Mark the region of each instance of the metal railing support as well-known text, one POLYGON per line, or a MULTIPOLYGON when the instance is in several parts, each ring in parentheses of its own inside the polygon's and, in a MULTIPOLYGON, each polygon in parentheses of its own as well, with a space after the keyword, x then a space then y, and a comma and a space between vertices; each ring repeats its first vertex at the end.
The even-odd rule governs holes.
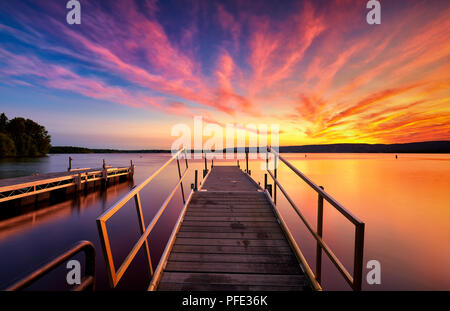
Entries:
POLYGON ((143 245, 145 247, 151 277, 153 274, 153 269, 149 249, 148 238, 154 227, 176 192, 187 174, 188 167, 181 175, 179 160, 179 154, 185 150, 184 148, 180 150, 150 176, 140 184, 136 186, 127 194, 113 206, 97 218, 97 225, 99 232, 101 243, 105 257, 107 272, 111 287, 115 287, 118 283, 143 245), (116 270, 114 263, 108 234, 106 226, 106 222, 132 198, 134 198, 138 214, 141 235, 139 239, 135 244, 118 269, 116 270), (174 187, 153 218, 149 225, 145 228, 142 212, 142 206, 139 195, 140 191, 151 181, 165 168, 175 159, 177 160, 179 180, 174 187))
MULTIPOLYGON (((278 184, 274 183, 273 196, 275 205, 277 202, 277 185, 278 184)), ((278 166, 277 159, 277 155, 275 155, 274 160, 274 174, 276 180, 277 178, 277 164, 278 166)))
POLYGON ((62 254, 58 256, 45 265, 26 277, 7 288, 6 291, 15 291, 24 289, 58 267, 64 262, 78 253, 83 251, 85 254, 85 274, 80 284, 73 289, 75 291, 90 290, 94 290, 95 286, 95 247, 90 241, 80 241, 72 247, 62 254))
POLYGON ((353 285, 353 289, 356 291, 360 291, 362 287, 363 262, 364 248, 364 240, 365 224, 361 223, 356 225, 355 232, 355 240, 354 263, 354 269, 353 276, 354 280, 353 285))
POLYGON ((195 170, 194 186, 194 191, 197 191, 198 187, 198 172, 199 171, 195 170))
POLYGON ((316 240, 317 244, 316 255, 316 273, 315 277, 319 284, 322 276, 321 265, 322 250, 326 254, 353 290, 357 291, 361 290, 362 284, 363 263, 364 241, 364 236, 365 224, 324 191, 322 186, 318 186, 307 177, 299 171, 290 163, 282 157, 275 151, 268 147, 268 152, 272 152, 275 157, 274 175, 269 169, 267 171, 274 181, 274 204, 276 201, 276 190, 278 186, 282 193, 306 226, 308 230, 316 240), (353 273, 353 277, 348 271, 332 251, 325 243, 322 238, 323 232, 323 205, 324 199, 355 226, 354 266, 353 273), (314 190, 318 193, 318 207, 317 230, 315 232, 279 182, 277 178, 277 161, 278 159, 288 167, 314 190))
POLYGON ((246 172, 248 175, 249 172, 248 159, 249 155, 247 150, 246 153, 246 172))
MULTIPOLYGON (((184 191, 182 181, 180 184, 181 194, 182 192, 183 205, 186 202, 185 199, 184 191)), ((177 155, 177 161, 178 173, 180 180, 182 175, 181 172, 179 160, 179 158, 177 155)))
MULTIPOLYGON (((137 194, 134 196, 137 213, 138 217, 140 233, 141 235, 145 233, 145 225, 142 210, 141 202, 140 198, 139 193, 135 193, 137 194)), ((153 275, 153 271, 152 262, 150 254, 149 245, 147 238, 144 243, 145 249, 145 253, 147 264, 148 264, 150 277, 153 275)))
MULTIPOLYGON (((323 236, 323 198, 319 193, 318 195, 318 204, 317 225, 317 235, 322 238, 323 236)), ((322 250, 321 246, 319 242, 317 242, 316 249, 316 278, 319 283, 321 283, 322 254, 322 250)), ((325 189, 321 186, 320 187, 321 189, 325 189)))

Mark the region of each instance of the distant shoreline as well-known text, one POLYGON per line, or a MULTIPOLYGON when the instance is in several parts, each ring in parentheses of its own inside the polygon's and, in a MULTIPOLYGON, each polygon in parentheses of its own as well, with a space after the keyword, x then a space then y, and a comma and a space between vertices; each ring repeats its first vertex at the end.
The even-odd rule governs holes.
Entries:
MULTIPOLYGON (((292 146, 281 146, 279 149, 280 153, 400 153, 413 153, 450 154, 450 141, 430 141, 428 142, 421 142, 397 144, 332 144, 314 145, 292 146)), ((49 154, 87 154, 91 153, 95 154, 102 153, 170 153, 171 150, 158 149, 150 150, 130 150, 108 149, 91 149, 82 147, 62 146, 55 146, 50 149, 49 154)), ((223 149, 223 153, 229 151, 229 149, 223 149)), ((234 148, 234 152, 236 153, 236 148, 234 148)))

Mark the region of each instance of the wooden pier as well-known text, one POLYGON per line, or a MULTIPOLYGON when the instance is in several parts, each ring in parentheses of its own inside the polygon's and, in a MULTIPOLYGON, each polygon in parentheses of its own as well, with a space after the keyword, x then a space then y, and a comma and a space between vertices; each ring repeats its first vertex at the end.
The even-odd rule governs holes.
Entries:
POLYGON ((51 194, 61 190, 70 193, 88 189, 94 187, 99 184, 104 188, 111 180, 115 181, 121 178, 132 178, 134 173, 134 164, 127 167, 117 167, 105 166, 104 168, 94 169, 87 168, 83 169, 72 169, 68 171, 35 175, 15 178, 0 179, 0 204, 4 204, 14 202, 19 202, 19 205, 32 203, 38 201, 48 199, 51 194))
POLYGON ((246 174, 235 166, 215 166, 203 185, 202 190, 194 193, 186 212, 159 282, 155 288, 159 290, 302 290, 311 288, 282 229, 270 202, 261 188, 246 174))
MULTIPOLYGON (((150 279, 148 289, 165 291, 180 290, 186 291, 217 290, 240 291, 244 290, 281 291, 322 290, 322 254, 326 255, 350 287, 356 291, 361 290, 363 266, 365 224, 306 176, 276 151, 267 146, 267 153, 273 154, 273 165, 269 166, 269 157, 266 157, 266 171, 263 188, 252 179, 247 158, 245 171, 241 170, 237 160, 237 166, 214 166, 212 160, 208 170, 206 160, 203 178, 198 184, 198 170, 194 170, 192 189, 186 199, 183 184, 189 170, 188 157, 186 149, 181 149, 158 169, 96 219, 108 277, 111 287, 116 287, 138 253, 143 248, 150 279), (355 226, 353 270, 351 274, 323 239, 323 210, 325 201, 355 226), (108 220, 130 201, 134 200, 141 235, 121 264, 115 264, 107 227, 108 220), (278 163, 282 163, 318 194, 316 229, 310 224, 277 178, 278 163), (176 159, 178 170, 178 180, 149 224, 145 226, 140 191, 145 187, 176 159), (184 204, 155 270, 152 262, 149 237, 176 192, 181 193, 184 204), (277 202, 277 188, 300 219, 299 225, 304 225, 316 242, 316 264, 314 273, 278 209, 277 202), (185 168, 182 172, 180 157, 184 154, 185 168), (268 175, 272 178, 273 184, 268 183, 268 175)), ((83 241, 39 270, 9 288, 15 290, 31 283, 54 268, 70 255, 87 247, 87 255, 96 253, 90 242, 83 241)), ((95 263, 92 259, 89 276, 75 290, 82 288, 94 289, 95 263)), ((90 172, 78 172, 78 177, 72 175, 72 183, 82 184, 81 175, 90 172)), ((108 176, 109 169, 105 169, 102 176, 108 176)), ((132 174, 135 167, 131 166, 128 174, 132 174)), ((86 177, 85 182, 91 180, 86 177)))

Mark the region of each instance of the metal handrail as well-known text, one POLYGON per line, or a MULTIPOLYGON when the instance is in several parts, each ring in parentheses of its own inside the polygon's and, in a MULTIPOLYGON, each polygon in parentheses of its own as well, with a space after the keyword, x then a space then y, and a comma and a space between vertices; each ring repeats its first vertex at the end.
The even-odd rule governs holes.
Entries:
POLYGON ((149 244, 147 239, 165 209, 168 205, 180 185, 184 204, 186 204, 182 182, 188 171, 188 164, 186 150, 182 148, 157 170, 139 185, 135 187, 126 195, 107 211, 97 218, 97 223, 100 239, 105 257, 108 275, 109 280, 111 287, 115 287, 118 283, 136 255, 141 247, 145 244, 146 252, 146 258, 151 278, 153 274, 152 262, 149 249, 149 244), (116 271, 106 226, 106 222, 110 218, 132 198, 136 199, 135 200, 139 223, 141 236, 123 262, 117 271, 116 271), (139 194, 141 190, 175 159, 177 160, 179 180, 163 203, 150 223, 146 228, 144 222, 141 203, 139 194), (179 160, 179 155, 183 152, 185 153, 186 168, 182 174, 181 172, 179 160))
MULTIPOLYGON (((294 210, 317 241, 316 262, 316 270, 315 279, 320 285, 321 279, 321 256, 323 250, 353 290, 361 291, 362 281, 363 257, 365 224, 324 191, 322 187, 318 186, 298 170, 278 153, 269 146, 267 150, 275 155, 274 161, 278 159, 288 166, 293 172, 303 180, 314 190, 318 193, 318 214, 317 233, 311 226, 282 186, 277 179, 277 167, 275 162, 274 169, 274 175, 269 169, 268 162, 269 156, 266 157, 267 165, 266 167, 267 171, 274 181, 275 185, 274 190, 274 201, 276 205, 276 188, 278 186, 294 210), (354 267, 352 276, 332 251, 322 238, 323 216, 323 201, 324 199, 334 207, 346 218, 355 225, 354 267)), ((307 269, 311 270, 308 265, 307 269)))
POLYGON ((188 206, 191 200, 193 195, 196 191, 201 191, 204 185, 204 182, 208 177, 212 170, 211 168, 206 174, 203 179, 199 188, 197 190, 197 182, 195 182, 195 187, 191 191, 188 198, 183 207, 181 211, 167 243, 159 262, 156 268, 155 272, 148 288, 148 291, 155 291, 161 279, 163 270, 164 269, 174 244, 177 235, 181 226, 182 221, 183 221, 187 210, 187 206, 188 206))
POLYGON ((85 270, 85 275, 80 284, 75 287, 72 291, 80 291, 88 289, 94 290, 95 284, 95 246, 89 241, 80 241, 65 252, 52 260, 26 277, 7 288, 6 291, 15 291, 24 289, 51 271, 57 268, 62 263, 76 254, 83 251, 85 254, 86 261, 85 270))

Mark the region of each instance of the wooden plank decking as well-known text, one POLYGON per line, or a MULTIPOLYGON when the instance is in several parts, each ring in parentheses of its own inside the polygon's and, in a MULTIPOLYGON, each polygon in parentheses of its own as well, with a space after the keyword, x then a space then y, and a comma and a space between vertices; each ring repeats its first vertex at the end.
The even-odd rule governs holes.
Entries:
POLYGON ((206 180, 202 190, 194 193, 178 233, 157 289, 162 290, 302 290, 310 288, 308 282, 280 226, 268 200, 257 184, 236 166, 215 166, 206 180))

